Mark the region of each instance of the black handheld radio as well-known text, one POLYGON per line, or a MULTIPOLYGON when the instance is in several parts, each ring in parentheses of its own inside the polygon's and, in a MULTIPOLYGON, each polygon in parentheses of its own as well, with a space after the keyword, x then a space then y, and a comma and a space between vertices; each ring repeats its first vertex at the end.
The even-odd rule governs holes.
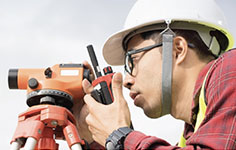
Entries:
POLYGON ((88 45, 87 47, 88 51, 92 64, 94 71, 96 75, 97 79, 95 79, 92 83, 92 84, 95 89, 91 92, 91 96, 97 101, 103 104, 108 105, 106 104, 111 104, 114 100, 112 92, 111 84, 112 80, 112 77, 114 74, 112 70, 111 66, 106 67, 103 69, 104 75, 104 77, 102 74, 99 66, 98 63, 94 50, 92 45, 88 45))
MULTIPOLYGON (((91 96, 97 101, 101 103, 106 105, 110 104, 114 101, 114 97, 113 97, 111 84, 112 80, 112 78, 115 73, 113 73, 111 66, 105 67, 103 70, 103 71, 105 75, 103 77, 94 51, 94 50, 92 45, 88 45, 87 47, 90 58, 96 75, 97 79, 95 79, 92 83, 92 84, 95 89, 91 92, 91 96)), ((131 121, 130 126, 130 128, 133 129, 135 129, 134 128, 131 121)))

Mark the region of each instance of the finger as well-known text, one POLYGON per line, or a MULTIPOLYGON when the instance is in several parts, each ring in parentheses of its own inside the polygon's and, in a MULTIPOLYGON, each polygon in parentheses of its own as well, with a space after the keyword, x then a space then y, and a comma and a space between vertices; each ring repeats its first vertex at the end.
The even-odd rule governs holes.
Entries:
POLYGON ((122 88, 123 82, 122 75, 121 73, 117 73, 115 74, 114 75, 112 81, 112 88, 113 94, 115 101, 122 99, 123 99, 123 95, 122 88))
POLYGON ((86 66, 84 67, 90 70, 90 78, 92 81, 96 78, 95 77, 92 67, 87 61, 83 61, 83 65, 86 66))
POLYGON ((84 96, 84 101, 87 105, 87 107, 89 111, 89 113, 93 114, 91 115, 96 115, 96 112, 99 112, 96 110, 101 110, 102 108, 100 107, 103 107, 103 104, 97 102, 92 96, 87 94, 87 95, 84 96))
POLYGON ((96 119, 94 119, 92 115, 89 115, 86 119, 87 125, 88 123, 88 128, 92 135, 93 140, 98 142, 99 140, 97 136, 100 135, 99 130, 100 129, 96 127, 99 126, 97 127, 101 127, 101 124, 99 122, 98 123, 96 119))
POLYGON ((85 78, 82 82, 83 91, 87 94, 91 93, 93 90, 94 89, 90 82, 86 79, 85 78))
MULTIPOLYGON (((89 130, 92 124, 92 118, 91 114, 88 114, 85 119, 85 121, 87 124, 89 128, 89 130)), ((91 131, 91 130, 90 129, 90 131, 91 131)))

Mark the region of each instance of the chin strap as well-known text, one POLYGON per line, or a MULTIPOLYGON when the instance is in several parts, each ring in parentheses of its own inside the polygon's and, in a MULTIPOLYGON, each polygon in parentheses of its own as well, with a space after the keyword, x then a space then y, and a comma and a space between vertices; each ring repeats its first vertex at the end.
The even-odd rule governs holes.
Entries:
POLYGON ((166 21, 167 27, 164 31, 161 32, 162 38, 162 43, 163 47, 162 52, 162 101, 161 116, 163 116, 171 113, 172 95, 172 58, 173 40, 174 36, 175 38, 175 34, 169 27, 171 21, 166 21))

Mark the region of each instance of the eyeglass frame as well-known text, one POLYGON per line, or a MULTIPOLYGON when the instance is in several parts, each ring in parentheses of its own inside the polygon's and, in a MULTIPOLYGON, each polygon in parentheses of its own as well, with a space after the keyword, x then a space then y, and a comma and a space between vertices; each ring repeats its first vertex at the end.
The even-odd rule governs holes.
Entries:
MULTIPOLYGON (((132 49, 128 51, 125 55, 124 63, 124 67, 125 71, 131 75, 132 76, 133 76, 132 73, 134 68, 133 59, 131 56, 131 55, 139 53, 144 51, 148 51, 153 49, 154 48, 160 47, 164 44, 160 43, 158 43, 156 44, 142 48, 138 49, 132 49), (129 59, 131 63, 131 67, 130 72, 127 66, 127 62, 126 62, 127 60, 127 56, 128 58, 129 59)), ((188 47, 193 48, 195 48, 194 44, 190 43, 188 43, 188 47)))
POLYGON ((158 43, 156 44, 142 48, 138 49, 132 49, 128 51, 125 55, 124 63, 124 67, 125 71, 131 75, 132 77, 133 68, 134 70, 133 57, 132 59, 131 55, 146 51, 153 50, 151 49, 159 47, 163 45, 162 43, 158 43), (126 61, 130 62, 131 63, 131 67, 126 67, 129 66, 126 61), (130 72, 129 70, 128 68, 130 68, 130 72), (127 59, 128 56, 128 61, 127 59))

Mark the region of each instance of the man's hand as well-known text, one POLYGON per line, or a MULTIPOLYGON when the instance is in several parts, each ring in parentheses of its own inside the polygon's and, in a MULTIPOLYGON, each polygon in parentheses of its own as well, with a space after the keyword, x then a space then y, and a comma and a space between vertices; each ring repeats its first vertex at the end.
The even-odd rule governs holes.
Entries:
MULTIPOLYGON (((88 143, 92 143, 94 140, 92 139, 92 135, 88 128, 88 126, 86 122, 85 123, 85 119, 89 112, 88 111, 86 104, 85 104, 83 99, 74 103, 73 108, 72 108, 75 119, 77 124, 77 128, 79 133, 79 136, 83 139, 85 139, 88 143)), ((90 79, 93 81, 95 77, 91 66, 87 61, 84 61, 83 63, 84 67, 89 69, 91 73, 90 74, 90 79)))
POLYGON ((86 121, 89 127, 89 129, 92 133, 92 136, 95 141, 104 146, 107 138, 113 131, 121 127, 129 127, 131 122, 130 116, 130 112, 126 101, 125 100, 123 96, 122 87, 122 82, 123 82, 121 73, 117 73, 113 75, 112 85, 112 89, 114 98, 114 102, 112 104, 106 105, 99 103, 93 98, 92 98, 90 94, 93 89, 92 85, 86 80, 83 80, 83 83, 82 83, 84 91, 87 93, 84 98, 86 104, 89 112, 88 116, 86 117, 86 121))

